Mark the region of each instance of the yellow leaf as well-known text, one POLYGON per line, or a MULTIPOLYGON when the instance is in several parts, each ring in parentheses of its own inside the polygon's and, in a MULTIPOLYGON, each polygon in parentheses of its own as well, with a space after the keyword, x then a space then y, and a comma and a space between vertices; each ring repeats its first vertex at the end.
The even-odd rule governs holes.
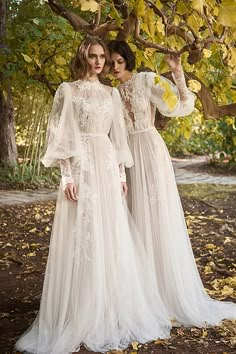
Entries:
POLYGON ((62 66, 66 65, 67 63, 67 61, 61 56, 54 58, 55 61, 57 65, 62 66))
POLYGON ((203 19, 195 13, 191 15, 190 15, 187 20, 188 23, 192 26, 194 30, 198 32, 200 27, 204 24, 203 19))
POLYGON ((173 110, 176 106, 178 101, 177 95, 171 90, 171 87, 168 81, 163 81, 165 80, 161 81, 160 80, 160 85, 164 90, 164 92, 162 98, 166 104, 169 110, 173 110))
POLYGON ((189 80, 188 82, 188 86, 190 90, 196 93, 200 91, 201 89, 201 84, 196 80, 189 80))
POLYGON ((156 24, 158 32, 163 33, 161 34, 165 35, 165 27, 163 23, 161 18, 160 17, 157 21, 157 26, 156 24))
POLYGON ((156 72, 155 78, 154 81, 155 85, 159 84, 161 80, 160 75, 156 72))
POLYGON ((132 347, 134 350, 138 350, 138 342, 135 342, 135 341, 131 343, 132 347))
POLYGON ((146 48, 143 54, 146 60, 147 59, 148 61, 149 57, 152 57, 154 55, 155 51, 155 49, 153 48, 146 48))
MULTIPOLYGON (((183 132, 183 134, 185 138, 185 139, 189 140, 192 134, 191 133, 191 129, 187 129, 187 127, 183 132)), ((190 235, 192 233, 190 229, 189 231, 190 235)))
POLYGON ((183 1, 185 2, 181 1, 178 1, 177 4, 177 12, 181 15, 182 15, 188 12, 189 10, 189 5, 188 7, 187 2, 183 1))
POLYGON ((163 8, 163 5, 160 0, 156 0, 156 3, 155 3, 158 8, 161 9, 163 8))
POLYGON ((155 341, 154 344, 158 345, 162 345, 166 342, 164 340, 160 339, 159 339, 155 341))
POLYGON ((207 275, 214 273, 213 272, 211 267, 209 266, 205 266, 204 269, 204 274, 207 275))
POLYGON ((45 228, 45 232, 48 232, 52 230, 48 227, 48 226, 45 228))
POLYGON ((212 53, 212 51, 205 48, 203 50, 203 56, 204 58, 208 58, 211 57, 212 53))
POLYGON ((146 14, 145 13, 146 8, 144 0, 139 0, 137 1, 136 2, 136 8, 135 6, 136 13, 138 17, 142 17, 146 14))
POLYGON ((236 65, 236 48, 230 48, 229 52, 230 58, 228 61, 228 65, 232 68, 235 69, 236 65))
POLYGON ((228 286, 224 286, 222 292, 221 291, 222 295, 225 295, 229 296, 234 294, 234 289, 228 286))
POLYGON ((34 233, 38 230, 36 228, 34 228, 28 231, 31 233, 34 233))
POLYGON ((27 54, 21 53, 21 54, 26 62, 30 63, 31 61, 32 63, 32 58, 30 58, 27 54))
POLYGON ((206 243, 205 248, 210 250, 215 248, 216 246, 213 244, 207 244, 206 243))
POLYGON ((36 248, 37 248, 42 245, 39 243, 31 243, 30 246, 36 248))
POLYGON ((36 256, 36 252, 35 251, 27 254, 25 255, 28 257, 32 257, 36 256))
POLYGON ((98 3, 94 0, 80 0, 81 8, 82 11, 87 11, 96 12, 98 9, 98 3))
POLYGON ((222 25, 227 26, 236 27, 236 0, 222 0, 220 8, 219 15, 217 18, 217 19, 222 25))
POLYGON ((23 243, 21 246, 22 249, 29 248, 29 243, 23 243))
POLYGON ((37 58, 34 58, 34 60, 38 66, 40 68, 41 68, 41 64, 37 58))
POLYGON ((39 214, 36 214, 35 217, 36 220, 39 220, 43 217, 39 214))
POLYGON ((201 13, 203 13, 203 6, 206 5, 205 1, 203 0, 194 0, 190 1, 192 2, 192 8, 200 12, 201 13))
POLYGON ((204 338, 208 336, 208 334, 207 330, 203 329, 202 330, 202 337, 204 338))
POLYGON ((214 6, 213 10, 213 14, 214 16, 218 16, 219 12, 219 8, 214 6))

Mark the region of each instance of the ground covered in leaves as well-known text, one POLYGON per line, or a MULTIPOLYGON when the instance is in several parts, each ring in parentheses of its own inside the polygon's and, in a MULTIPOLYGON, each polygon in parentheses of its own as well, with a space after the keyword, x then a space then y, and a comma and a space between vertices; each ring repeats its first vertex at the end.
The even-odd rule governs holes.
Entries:
MULTIPOLYGON (((0 353, 14 353, 13 348, 15 342, 19 335, 27 329, 34 319, 38 309, 41 295, 45 265, 47 258, 49 240, 55 206, 54 202, 0 208, 0 237, 1 255, 0 263, 1 273, 1 303, 0 326, 1 339, 0 344, 0 353)), ((236 201, 236 186, 186 185, 180 187, 180 191, 190 236, 199 271, 207 291, 212 297, 222 300, 235 301, 236 295, 235 259, 236 231, 236 215, 235 211, 236 201)), ((124 353, 181 354, 219 354, 236 353, 235 347, 236 343, 236 322, 224 321, 219 327, 199 329, 179 327, 172 330, 171 338, 167 340, 157 340, 147 345, 140 345, 136 342, 124 353)), ((89 352, 85 350, 84 354, 89 352)))

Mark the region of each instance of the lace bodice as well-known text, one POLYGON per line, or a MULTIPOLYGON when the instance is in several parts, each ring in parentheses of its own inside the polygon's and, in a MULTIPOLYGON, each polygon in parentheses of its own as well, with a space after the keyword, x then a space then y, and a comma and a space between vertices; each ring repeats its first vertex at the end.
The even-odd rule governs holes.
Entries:
POLYGON ((150 128, 150 127, 154 126, 155 114, 155 110, 158 109, 163 115, 172 117, 175 116, 184 116, 189 114, 193 111, 195 98, 193 94, 187 89, 183 73, 181 72, 178 77, 174 76, 176 87, 172 82, 165 78, 160 76, 159 82, 155 85, 155 74, 148 72, 142 72, 137 74, 132 75, 131 79, 120 85, 119 89, 124 106, 124 112, 127 128, 130 133, 141 130, 150 128), (172 105, 168 103, 165 96, 167 93, 170 97, 172 94, 172 105))
POLYGON ((98 81, 85 81, 80 80, 69 84, 71 88, 72 92, 72 99, 74 114, 77 118, 81 134, 108 134, 111 128, 112 122, 112 115, 113 109, 111 93, 112 89, 103 85, 98 81))
POLYGON ((42 160, 45 166, 54 166, 60 165, 63 179, 63 184, 72 182, 74 173, 78 176, 81 163, 86 164, 88 159, 88 145, 90 139, 109 139, 113 146, 117 155, 117 163, 120 167, 121 181, 125 180, 124 166, 129 167, 134 163, 127 143, 127 137, 123 114, 121 98, 117 89, 103 85, 98 81, 91 81, 79 80, 71 83, 62 83, 59 87, 56 93, 49 121, 47 150, 42 160))

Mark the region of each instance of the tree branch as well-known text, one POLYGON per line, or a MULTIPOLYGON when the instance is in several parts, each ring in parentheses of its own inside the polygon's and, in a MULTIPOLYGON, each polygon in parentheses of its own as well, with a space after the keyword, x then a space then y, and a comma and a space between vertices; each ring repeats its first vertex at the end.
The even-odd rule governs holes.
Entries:
POLYGON ((163 53, 168 54, 179 55, 179 51, 177 51, 170 49, 158 44, 150 42, 144 39, 140 36, 140 20, 136 17, 135 23, 135 27, 134 38, 146 48, 154 48, 163 53))
MULTIPOLYGON (((53 0, 48 0, 48 3, 53 12, 65 18, 71 25, 76 32, 78 32, 82 31, 87 33, 92 36, 96 36, 103 37, 110 31, 115 31, 120 29, 120 28, 116 23, 115 21, 109 21, 101 25, 94 28, 93 24, 88 23, 88 22, 78 15, 71 11, 66 8, 62 5, 53 0)), ((96 23, 96 20, 94 20, 94 23, 96 23)))
POLYGON ((146 0, 146 3, 153 9, 154 13, 158 15, 158 16, 162 18, 162 21, 164 25, 167 25, 167 19, 163 12, 151 1, 150 0, 146 0))
POLYGON ((68 20, 68 21, 74 29, 75 31, 84 30, 86 30, 85 31, 90 29, 90 24, 85 20, 81 17, 73 12, 69 10, 62 5, 53 0, 48 0, 48 4, 54 13, 55 13, 63 17, 68 20))
POLYGON ((121 14, 123 19, 127 19, 129 15, 128 11, 128 7, 126 1, 124 0, 113 0, 114 5, 117 11, 119 11, 121 14))
POLYGON ((132 14, 130 14, 128 18, 124 23, 122 27, 119 31, 117 35, 116 39, 122 41, 120 40, 127 41, 130 34, 134 29, 135 27, 135 19, 136 19, 134 15, 132 14))
POLYGON ((176 35, 181 38, 188 44, 192 44, 194 39, 188 32, 184 30, 180 27, 172 24, 173 25, 168 25, 167 23, 166 30, 166 34, 167 36, 176 35))
POLYGON ((32 75, 32 78, 46 85, 53 97, 55 95, 56 89, 54 89, 51 83, 45 76, 46 75, 40 74, 36 74, 32 75))

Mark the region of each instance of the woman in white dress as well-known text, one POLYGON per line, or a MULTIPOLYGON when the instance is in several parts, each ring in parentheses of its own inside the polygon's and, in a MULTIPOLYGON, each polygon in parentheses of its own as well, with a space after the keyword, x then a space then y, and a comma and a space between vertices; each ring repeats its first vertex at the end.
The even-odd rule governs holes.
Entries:
POLYGON ((201 326, 218 324, 222 319, 236 319, 236 304, 216 301, 208 296, 204 288, 196 266, 188 234, 170 157, 166 145, 154 126, 156 108, 162 114, 168 117, 185 116, 191 113, 194 108, 194 95, 187 89, 181 65, 180 58, 167 56, 167 61, 176 85, 163 77, 150 72, 131 73, 135 66, 135 56, 126 42, 120 41, 111 41, 109 47, 113 64, 113 74, 120 82, 119 89, 123 103, 125 120, 129 136, 129 144, 134 160, 134 165, 127 173, 129 208, 146 248, 149 261, 153 260, 155 271, 155 276, 161 296, 169 316, 173 321, 181 324, 201 326))
MULTIPOLYGON (((117 90, 101 84, 98 78, 109 63, 109 53, 103 42, 97 38, 88 37, 80 46, 74 61, 74 68, 77 73, 76 81, 61 84, 56 93, 50 119, 47 151, 42 160, 45 166, 61 166, 62 178, 59 190, 41 302, 39 313, 29 330, 15 343, 18 350, 40 354, 66 354, 79 351, 82 345, 95 352, 104 352, 109 350, 126 348, 131 341, 146 342, 158 338, 169 337, 170 324, 156 287, 153 288, 152 277, 145 268, 143 246, 136 247, 131 236, 127 213, 123 206, 119 166, 120 164, 122 181, 124 179, 123 166, 130 167, 133 161, 127 144, 120 97, 117 90)), ((122 188, 126 194, 126 185, 123 181, 122 188)))

